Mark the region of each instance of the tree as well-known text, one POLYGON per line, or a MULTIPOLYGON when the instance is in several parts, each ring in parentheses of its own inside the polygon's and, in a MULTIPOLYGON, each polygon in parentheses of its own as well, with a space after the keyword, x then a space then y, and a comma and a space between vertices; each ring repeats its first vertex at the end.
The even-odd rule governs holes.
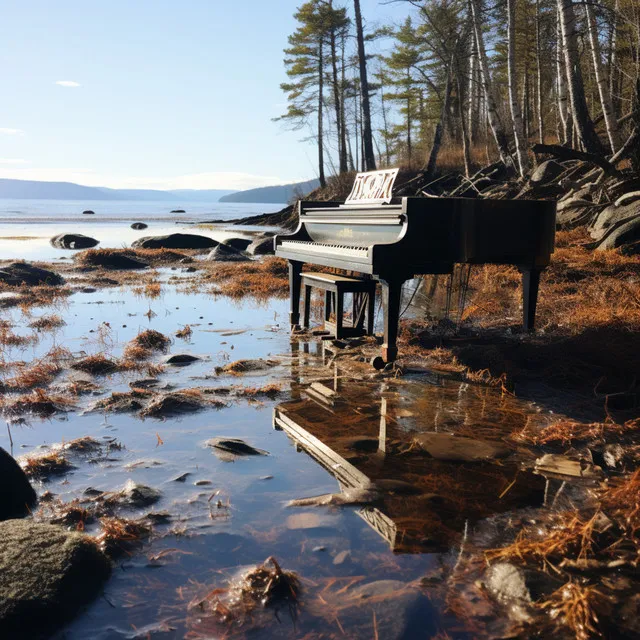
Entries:
POLYGON ((361 99, 363 123, 362 125, 363 129, 362 133, 364 150, 364 160, 367 171, 372 171, 376 169, 375 157, 373 144, 371 118, 369 86, 367 71, 367 62, 365 50, 365 41, 362 16, 360 5, 360 0, 354 0, 354 6, 356 22, 356 28, 359 70, 361 93, 361 99))

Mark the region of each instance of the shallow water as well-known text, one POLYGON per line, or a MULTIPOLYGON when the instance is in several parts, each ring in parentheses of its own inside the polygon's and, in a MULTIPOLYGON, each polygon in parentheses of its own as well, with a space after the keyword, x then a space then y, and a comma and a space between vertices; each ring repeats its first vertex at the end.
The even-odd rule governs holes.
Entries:
MULTIPOLYGON (((490 389, 420 373, 397 379, 373 378, 365 365, 350 371, 325 366, 329 355, 322 342, 292 342, 286 324, 286 302, 273 300, 263 304, 179 293, 166 283, 161 298, 150 299, 117 289, 75 294, 57 308, 37 309, 26 319, 17 308, 2 315, 16 324, 15 332, 40 315, 56 311, 68 324, 53 333, 39 333, 40 342, 25 349, 4 349, 4 362, 41 358, 54 345, 64 345, 76 354, 105 351, 114 356, 142 329, 151 328, 170 336, 188 323, 194 331, 189 343, 174 338, 171 353, 187 352, 204 358, 187 368, 167 368, 159 379, 177 387, 282 384, 282 395, 276 400, 229 400, 227 406, 163 420, 143 419, 131 414, 83 412, 83 408, 145 374, 131 373, 96 379, 104 388, 98 396, 80 397, 78 410, 56 414, 50 421, 31 417, 28 425, 11 427, 14 455, 32 453, 42 446, 87 435, 100 439, 115 438, 124 448, 96 459, 72 453, 73 471, 39 485, 38 492, 50 491, 66 501, 81 496, 89 486, 103 491, 120 489, 129 479, 160 489, 163 498, 151 508, 120 512, 124 517, 138 517, 155 510, 171 513, 170 523, 155 526, 152 539, 117 565, 102 597, 57 637, 62 638, 224 637, 240 637, 249 629, 254 637, 374 637, 371 612, 344 611, 339 617, 327 602, 341 602, 343 586, 382 580, 416 581, 453 564, 463 530, 492 515, 543 502, 543 479, 521 471, 516 464, 530 455, 514 446, 510 462, 471 464, 436 461, 414 452, 411 439, 422 431, 444 431, 501 441, 511 432, 541 424, 550 418, 538 407, 490 389), (266 613, 228 631, 192 604, 243 568, 263 561, 274 555, 285 569, 297 571, 303 580, 302 608, 295 626, 287 615, 266 613), (345 487, 344 469, 362 478, 411 482, 423 492, 417 496, 391 490, 374 506, 287 508, 288 500, 339 492, 345 487), (271 454, 223 462, 203 444, 214 436, 238 437, 271 454), (236 376, 214 374, 214 366, 242 358, 269 358, 277 363, 267 371, 236 376), (317 438, 333 462, 319 461, 316 448, 285 432, 274 429, 274 409, 317 438), (313 382, 333 391, 329 400, 307 389, 313 382), (351 449, 353 436, 369 440, 365 452, 351 449), (346 554, 349 562, 333 563, 346 554), (230 506, 217 509, 217 499, 230 506), (174 480, 188 472, 185 482, 174 480), (206 479, 211 485, 195 486, 206 479)), ((452 624, 436 594, 431 594, 433 627, 449 628, 452 624)), ((0 432, 0 446, 10 449, 9 432, 0 432)))

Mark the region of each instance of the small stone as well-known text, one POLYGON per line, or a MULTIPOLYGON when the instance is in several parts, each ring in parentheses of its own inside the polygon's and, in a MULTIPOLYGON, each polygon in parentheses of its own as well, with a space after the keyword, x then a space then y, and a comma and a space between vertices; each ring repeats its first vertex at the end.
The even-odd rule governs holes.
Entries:
POLYGON ((179 482, 184 483, 191 474, 192 473, 187 472, 173 479, 174 482, 179 482))
POLYGON ((336 555, 333 560, 333 564, 336 566, 344 565, 350 563, 352 560, 351 552, 347 550, 343 550, 336 555))

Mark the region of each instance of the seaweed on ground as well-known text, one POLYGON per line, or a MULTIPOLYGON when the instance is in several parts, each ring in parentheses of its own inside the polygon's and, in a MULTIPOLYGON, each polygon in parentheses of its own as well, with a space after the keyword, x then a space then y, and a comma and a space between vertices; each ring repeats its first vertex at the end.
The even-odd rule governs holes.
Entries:
POLYGON ((51 476, 63 474, 74 468, 68 460, 60 451, 53 451, 45 454, 33 456, 25 456, 19 460, 21 466, 27 476, 44 480, 51 476))
POLYGON ((584 423, 575 420, 565 419, 559 420, 545 427, 537 433, 524 432, 519 434, 520 438, 537 445, 569 445, 584 442, 600 441, 607 442, 613 438, 617 440, 628 435, 640 433, 640 418, 635 418, 620 424, 611 419, 602 422, 584 423))
POLYGON ((132 551, 151 535, 152 530, 149 524, 141 520, 133 520, 116 517, 101 517, 100 522, 101 532, 96 536, 96 540, 101 550, 108 556, 114 559, 124 554, 131 555, 132 551))
POLYGON ((94 375, 108 375, 122 370, 122 364, 108 358, 101 354, 95 354, 93 355, 87 356, 71 364, 71 368, 77 370, 94 375))
POLYGON ((33 414, 43 417, 47 417, 57 412, 66 411, 73 405, 72 401, 65 396, 48 394, 46 391, 40 388, 36 388, 31 392, 23 395, 5 394, 0 396, 0 413, 12 415, 29 414, 33 414))
POLYGON ((29 325, 29 327, 36 329, 40 331, 50 331, 62 327, 67 323, 58 315, 53 314, 49 315, 42 316, 33 321, 29 325))

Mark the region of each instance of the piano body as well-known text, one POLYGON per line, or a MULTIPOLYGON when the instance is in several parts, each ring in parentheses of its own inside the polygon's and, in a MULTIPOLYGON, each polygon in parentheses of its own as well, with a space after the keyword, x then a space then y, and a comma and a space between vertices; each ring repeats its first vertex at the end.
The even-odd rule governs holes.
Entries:
POLYGON ((370 204, 299 201, 299 226, 292 235, 277 235, 274 239, 276 255, 289 260, 290 284, 290 322, 293 327, 299 324, 300 290, 300 274, 305 263, 327 266, 370 275, 381 283, 384 314, 384 341, 381 354, 386 362, 395 360, 402 284, 418 274, 448 274, 456 263, 513 265, 521 270, 523 281, 523 317, 525 330, 533 331, 540 273, 549 263, 554 248, 556 204, 549 201, 405 197, 387 204, 370 204))

